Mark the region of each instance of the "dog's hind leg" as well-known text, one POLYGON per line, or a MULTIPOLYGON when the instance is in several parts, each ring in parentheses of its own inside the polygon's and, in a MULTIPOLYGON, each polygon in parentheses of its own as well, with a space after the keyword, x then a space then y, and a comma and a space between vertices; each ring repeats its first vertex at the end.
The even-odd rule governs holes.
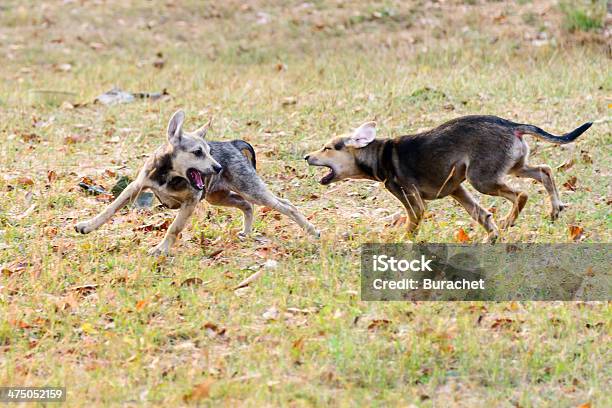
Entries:
POLYGON ((485 181, 481 179, 470 177, 468 173, 468 178, 475 189, 484 194, 503 197, 512 202, 512 208, 500 224, 500 229, 505 229, 513 225, 518 216, 527 202, 528 196, 526 193, 513 189, 502 181, 493 181, 489 180, 485 181))
POLYGON ((551 212, 550 216, 553 221, 557 219, 561 210, 563 210, 566 206, 561 202, 558 191, 552 176, 552 171, 550 167, 545 165, 537 166, 531 166, 524 164, 523 166, 513 170, 512 173, 518 177, 531 178, 543 184, 549 195, 551 203, 551 212))
POLYGON ((492 243, 496 241, 498 237, 498 229, 493 220, 492 214, 481 206, 474 198, 464 186, 460 185, 451 195, 470 215, 477 222, 488 232, 487 241, 492 243))
POLYGON ((214 205, 239 208, 243 213, 243 230, 238 234, 241 236, 246 236, 251 232, 253 220, 253 208, 252 204, 236 193, 226 190, 220 190, 210 194, 205 197, 208 202, 214 205))
POLYGON ((308 233, 316 237, 320 237, 320 232, 307 220, 289 200, 284 199, 277 197, 269 191, 262 181, 259 181, 260 185, 257 185, 255 190, 251 189, 250 191, 246 192, 241 191, 241 195, 250 202, 260 205, 270 207, 291 218, 308 233))
POLYGON ((128 185, 114 201, 102 212, 90 220, 80 222, 75 225, 75 230, 80 233, 85 234, 89 233, 98 228, 105 223, 119 210, 129 202, 134 200, 143 189, 143 184, 138 179, 128 185))

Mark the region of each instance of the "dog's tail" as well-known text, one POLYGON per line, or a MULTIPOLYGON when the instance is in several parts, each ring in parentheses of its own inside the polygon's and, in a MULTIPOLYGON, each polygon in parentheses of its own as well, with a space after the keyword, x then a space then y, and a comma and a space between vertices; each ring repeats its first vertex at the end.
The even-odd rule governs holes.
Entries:
POLYGON ((231 142, 250 162, 254 169, 256 169, 256 155, 253 147, 247 142, 243 140, 235 140, 231 142))
POLYGON ((592 126, 593 122, 587 122, 574 130, 561 136, 556 136, 549 133, 535 126, 531 125, 525 125, 525 124, 516 126, 515 133, 517 136, 521 136, 523 134, 528 134, 533 135, 540 139, 545 140, 557 144, 564 144, 569 143, 573 141, 592 126))

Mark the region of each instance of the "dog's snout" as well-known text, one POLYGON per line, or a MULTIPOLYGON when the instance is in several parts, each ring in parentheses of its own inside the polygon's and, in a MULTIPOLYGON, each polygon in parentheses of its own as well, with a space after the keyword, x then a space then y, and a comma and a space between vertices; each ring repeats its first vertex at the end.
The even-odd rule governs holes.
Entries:
POLYGON ((215 165, 217 164, 213 165, 213 169, 216 174, 219 174, 223 169, 223 167, 219 165, 215 165))
POLYGON ((304 156, 304 160, 308 161, 310 157, 310 155, 308 154, 304 156))

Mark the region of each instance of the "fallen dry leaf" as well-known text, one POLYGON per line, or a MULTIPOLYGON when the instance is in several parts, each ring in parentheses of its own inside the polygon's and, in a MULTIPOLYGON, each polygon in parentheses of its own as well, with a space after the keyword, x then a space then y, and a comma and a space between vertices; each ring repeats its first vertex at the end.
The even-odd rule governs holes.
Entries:
POLYGON ((575 225, 570 225, 569 228, 569 233, 572 240, 577 241, 584 237, 584 230, 582 227, 575 225))
POLYGON ((147 300, 141 300, 136 303, 136 310, 140 311, 144 309, 148 302, 147 300))
POLYGON ((52 183, 57 180, 58 177, 56 172, 53 170, 49 170, 47 173, 47 177, 49 182, 52 183))
POLYGON ((197 385, 188 393, 183 396, 184 402, 195 402, 210 397, 210 392, 211 387, 214 383, 214 380, 208 378, 201 383, 197 385))
POLYGON ((562 170, 564 171, 569 169, 574 166, 575 162, 574 158, 570 159, 565 162, 557 167, 558 170, 562 170))
POLYGON ((463 228, 460 228, 457 232, 456 237, 458 241, 462 243, 466 243, 470 241, 470 238, 463 228))
POLYGON ((81 285, 72 287, 68 290, 78 293, 80 295, 85 297, 89 295, 95 291, 99 285, 97 284, 84 284, 86 285, 81 285))
POLYGON ((220 327, 216 324, 211 322, 208 322, 204 324, 204 329, 217 335, 222 336, 225 334, 226 330, 225 328, 220 327))
POLYGON ((566 182, 563 185, 566 189, 572 191, 576 191, 577 176, 573 176, 569 178, 568 178, 566 182))
POLYGON ((0 273, 6 277, 8 277, 15 273, 21 272, 25 270, 28 264, 26 262, 20 261, 12 261, 14 262, 7 263, 0 265, 0 273))
POLYGON ((496 330, 507 329, 511 327, 514 322, 514 320, 513 319, 505 318, 497 318, 499 319, 495 319, 494 323, 491 326, 491 328, 496 330))
POLYGON ((34 181, 31 177, 25 176, 20 176, 15 180, 18 185, 27 186, 29 186, 34 185, 34 181))
POLYGON ((391 323, 391 321, 383 318, 384 319, 374 319, 370 322, 368 326, 368 330, 374 330, 379 328, 383 328, 387 326, 391 323))
POLYGON ((201 285, 205 282, 200 278, 196 277, 192 277, 184 280, 180 285, 181 287, 192 286, 201 285))
POLYGON ((134 228, 134 231, 142 231, 146 232, 157 231, 162 231, 167 230, 171 223, 171 221, 167 219, 165 219, 155 223, 150 223, 134 228))

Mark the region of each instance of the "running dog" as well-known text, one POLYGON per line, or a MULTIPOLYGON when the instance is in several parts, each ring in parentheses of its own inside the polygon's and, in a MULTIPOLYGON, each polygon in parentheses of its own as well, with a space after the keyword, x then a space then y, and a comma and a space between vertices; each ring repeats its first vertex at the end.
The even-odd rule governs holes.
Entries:
POLYGON ((199 202, 203 198, 211 204, 239 208, 243 213, 243 228, 240 235, 245 236, 251 232, 253 217, 253 208, 252 203, 270 207, 291 218, 308 233, 318 237, 320 233, 289 201, 275 196, 268 189, 256 172, 256 159, 253 147, 245 141, 237 140, 226 142, 205 141, 205 137, 211 121, 194 132, 189 133, 182 130, 185 114, 180 109, 170 119, 167 130, 167 141, 147 160, 134 181, 102 212, 90 220, 77 223, 75 227, 77 232, 87 234, 98 228, 112 217, 115 213, 129 202, 134 200, 142 190, 151 190, 162 203, 172 209, 179 209, 178 214, 168 229, 162 241, 149 251, 150 255, 167 254, 199 202))
POLYGON ((331 170, 319 182, 324 185, 345 179, 366 179, 380 181, 406 207, 408 230, 412 235, 418 226, 426 207, 425 200, 433 200, 450 195, 488 232, 486 241, 495 242, 499 233, 491 213, 482 207, 462 184, 467 179, 476 190, 487 195, 504 197, 512 203, 512 209, 499 225, 503 229, 511 227, 528 200, 527 194, 511 187, 503 180, 507 174, 533 179, 543 184, 551 200, 551 218, 555 221, 565 206, 561 201, 549 165, 531 166, 527 163, 529 148, 523 136, 527 134, 555 144, 565 144, 573 141, 591 126, 589 122, 562 136, 554 136, 535 126, 515 123, 495 116, 478 116, 474 115, 453 119, 434 129, 422 133, 390 139, 376 139, 376 122, 366 122, 347 136, 333 138, 320 149, 305 156, 309 165, 326 167, 331 170))

